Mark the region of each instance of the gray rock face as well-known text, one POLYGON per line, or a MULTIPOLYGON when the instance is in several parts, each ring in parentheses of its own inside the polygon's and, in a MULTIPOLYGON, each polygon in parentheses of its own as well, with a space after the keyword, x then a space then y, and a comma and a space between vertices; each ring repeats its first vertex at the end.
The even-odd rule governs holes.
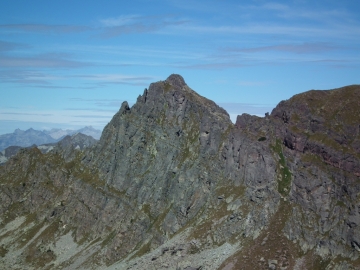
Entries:
POLYGON ((73 159, 77 155, 76 150, 84 150, 91 147, 96 144, 97 140, 90 136, 85 135, 81 133, 77 133, 71 136, 68 135, 55 145, 54 144, 54 148, 50 149, 52 150, 59 153, 63 156, 66 161, 73 159))
MULTIPOLYGON (((356 166, 336 166, 323 152, 342 158, 347 154, 314 139, 317 144, 310 144, 310 139, 302 140, 304 134, 295 129, 290 137, 299 139, 289 139, 289 130, 293 130, 294 112, 299 115, 298 119, 317 119, 320 124, 299 120, 309 130, 313 126, 310 137, 327 131, 326 116, 312 112, 301 114, 302 100, 298 99, 298 106, 290 106, 292 100, 283 102, 267 117, 261 118, 248 115, 239 116, 236 125, 232 124, 226 111, 190 89, 180 75, 173 74, 165 80, 151 84, 130 108, 126 101, 105 128, 99 141, 95 142, 80 134, 64 140, 48 153, 42 153, 37 149, 23 149, 0 168, 0 266, 33 269, 44 269, 56 267, 62 269, 186 269, 343 269, 359 267, 359 185, 356 166), (325 149, 319 152, 308 145, 322 145, 325 149)), ((355 137, 345 145, 357 146, 355 137)), ((349 131, 354 123, 350 122, 343 129, 349 131)), ((352 151, 350 160, 357 162, 357 157, 352 151)))

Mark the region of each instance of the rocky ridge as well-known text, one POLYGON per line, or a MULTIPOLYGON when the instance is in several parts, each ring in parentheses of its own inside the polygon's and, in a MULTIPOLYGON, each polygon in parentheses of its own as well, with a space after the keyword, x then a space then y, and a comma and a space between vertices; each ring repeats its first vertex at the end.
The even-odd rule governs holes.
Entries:
POLYGON ((0 256, 0 265, 19 269, 95 269, 228 269, 359 269, 360 234, 357 228, 360 222, 359 161, 357 123, 360 107, 356 102, 360 92, 359 85, 331 91, 310 91, 282 102, 265 118, 246 115, 239 116, 235 125, 231 123, 226 111, 189 88, 181 76, 173 74, 165 80, 151 84, 131 107, 125 102, 103 131, 100 141, 88 148, 76 152, 73 147, 61 147, 44 155, 37 149, 23 149, 0 169, 0 256), (329 104, 340 96, 346 97, 338 109, 329 104), (351 106, 351 113, 340 109, 351 106))

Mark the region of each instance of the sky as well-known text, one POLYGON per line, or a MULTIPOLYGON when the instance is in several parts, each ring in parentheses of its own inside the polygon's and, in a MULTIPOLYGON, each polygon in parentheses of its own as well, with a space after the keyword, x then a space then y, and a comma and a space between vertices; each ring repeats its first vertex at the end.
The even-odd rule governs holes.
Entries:
POLYGON ((86 126, 102 129, 119 109, 122 102, 126 100, 131 106, 150 83, 166 79, 171 73, 181 74, 190 88, 225 108, 233 121, 242 113, 247 113, 262 116, 273 109, 279 102, 299 93, 312 89, 329 89, 360 83, 360 6, 357 1, 337 0, 304 1, 300 0, 288 1, 179 0, 87 1, 67 0, 14 0, 0 2, 0 134, 11 133, 17 128, 25 130, 29 128, 40 129, 62 128, 76 129, 86 126))

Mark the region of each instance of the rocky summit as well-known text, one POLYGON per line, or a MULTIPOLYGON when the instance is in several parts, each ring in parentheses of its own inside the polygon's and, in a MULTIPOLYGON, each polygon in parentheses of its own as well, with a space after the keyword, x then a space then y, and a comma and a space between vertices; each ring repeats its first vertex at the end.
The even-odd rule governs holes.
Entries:
POLYGON ((126 101, 104 129, 99 141, 80 149, 65 141, 47 153, 43 153, 37 148, 22 149, 0 168, 0 269, 196 269, 360 269, 360 86, 356 85, 327 91, 309 91, 282 102, 264 118, 242 114, 233 125, 226 110, 192 90, 180 75, 173 74, 164 81, 152 83, 130 108, 126 101))

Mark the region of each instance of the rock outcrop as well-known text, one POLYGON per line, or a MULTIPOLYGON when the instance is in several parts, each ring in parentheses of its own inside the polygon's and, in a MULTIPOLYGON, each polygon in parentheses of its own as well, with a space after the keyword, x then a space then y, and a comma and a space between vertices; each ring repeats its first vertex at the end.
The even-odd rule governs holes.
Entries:
POLYGON ((228 113, 213 102, 199 95, 188 86, 180 75, 173 74, 165 80, 151 84, 130 108, 126 101, 103 131, 100 141, 83 149, 65 140, 50 152, 44 154, 37 149, 23 149, 0 168, 0 266, 35 269, 178 269, 359 269, 360 240, 358 227, 360 223, 359 182, 359 103, 359 85, 331 91, 311 91, 282 102, 265 118, 246 115, 239 116, 235 125, 231 123, 228 113), (344 97, 342 104, 330 105, 340 97, 344 97), (341 110, 351 106, 351 113, 341 110))

